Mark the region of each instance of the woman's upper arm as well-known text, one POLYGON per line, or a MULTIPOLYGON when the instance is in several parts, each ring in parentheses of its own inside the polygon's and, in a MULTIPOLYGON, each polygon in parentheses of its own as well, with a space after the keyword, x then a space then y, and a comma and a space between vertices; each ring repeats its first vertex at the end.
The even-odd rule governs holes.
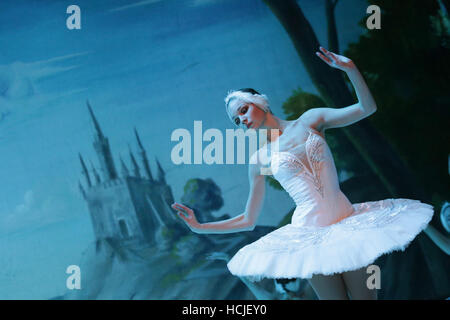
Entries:
POLYGON ((255 226, 260 213, 264 198, 265 190, 265 176, 260 173, 261 166, 258 164, 249 164, 249 179, 250 189, 248 199, 246 204, 245 213, 245 218, 249 224, 249 226, 252 230, 255 226))
POLYGON ((310 127, 316 128, 316 130, 321 131, 328 128, 333 128, 347 126, 352 124, 368 116, 375 111, 368 112, 363 109, 359 103, 357 103, 350 106, 342 108, 313 108, 308 110, 301 116, 302 122, 306 125, 310 127))

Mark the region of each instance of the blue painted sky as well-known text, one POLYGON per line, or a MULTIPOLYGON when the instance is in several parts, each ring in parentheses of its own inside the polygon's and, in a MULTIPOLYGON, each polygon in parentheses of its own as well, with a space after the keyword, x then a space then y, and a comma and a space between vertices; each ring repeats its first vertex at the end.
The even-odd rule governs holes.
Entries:
MULTIPOLYGON (((177 200, 181 198, 183 186, 190 177, 213 178, 223 191, 225 205, 217 214, 228 213, 235 216, 243 211, 248 193, 247 169, 246 165, 174 165, 170 159, 170 152, 175 143, 170 141, 171 132, 180 127, 192 131, 194 120, 203 120, 203 129, 217 128, 223 132, 232 127, 224 110, 223 97, 229 89, 252 87, 268 95, 274 113, 282 116, 281 105, 298 86, 311 93, 315 91, 288 37, 277 20, 262 1, 252 0, 176 0, 43 1, 19 0, 0 3, 0 195, 0 248, 3 255, 0 261, 6 271, 0 274, 0 297, 46 298, 64 292, 64 267, 77 261, 81 252, 93 238, 87 207, 78 191, 78 181, 81 177, 78 152, 98 165, 92 145, 93 129, 85 103, 88 98, 108 139, 117 164, 119 153, 128 161, 128 142, 135 149, 133 129, 136 125, 155 171, 154 156, 158 157, 167 173, 167 178, 177 200), (35 291, 21 289, 36 285, 36 271, 45 279, 43 262, 48 273, 60 272, 62 280, 56 285, 49 285, 35 291), (66 7, 75 3, 81 7, 82 30, 66 29, 66 7)), ((356 23, 365 15, 366 1, 339 2, 336 12, 340 44, 343 49, 364 31, 356 23)), ((285 193, 269 188, 259 225, 276 225, 293 204, 285 193)), ((298 2, 312 25, 321 43, 326 46, 326 25, 323 0, 303 0, 298 2)))

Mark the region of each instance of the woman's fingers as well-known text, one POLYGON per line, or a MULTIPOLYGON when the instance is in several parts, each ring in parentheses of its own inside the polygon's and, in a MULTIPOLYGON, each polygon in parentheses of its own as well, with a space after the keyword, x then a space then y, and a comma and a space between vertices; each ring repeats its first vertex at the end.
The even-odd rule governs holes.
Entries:
POLYGON ((175 203, 170 206, 175 210, 179 210, 183 211, 185 209, 181 209, 183 208, 177 203, 175 203))
POLYGON ((186 219, 191 219, 193 215, 193 210, 183 205, 178 203, 175 203, 170 206, 173 208, 173 209, 178 211, 178 215, 186 221, 188 220, 186 219))
POLYGON ((319 48, 324 54, 328 55, 330 52, 321 46, 319 48))
POLYGON ((319 49, 327 56, 331 58, 332 56, 332 52, 331 52, 320 46, 319 49))
POLYGON ((337 59, 334 53, 329 51, 324 48, 320 46, 320 49, 330 60, 331 58, 330 63, 331 61, 331 60, 335 62, 337 61, 337 59))
POLYGON ((177 211, 177 215, 181 218, 187 223, 189 218, 190 218, 189 214, 186 213, 182 211, 177 211))
POLYGON ((174 203, 173 205, 172 203, 172 207, 173 209, 183 211, 187 213, 191 213, 193 212, 192 209, 189 208, 183 205, 178 203, 174 203))
POLYGON ((177 215, 184 220, 186 220, 186 218, 184 214, 181 212, 179 211, 178 210, 177 215))
POLYGON ((320 58, 325 62, 330 65, 331 65, 332 62, 331 59, 325 56, 321 53, 320 52, 316 52, 316 55, 320 58))
POLYGON ((177 212, 180 216, 184 216, 188 214, 187 213, 186 210, 182 208, 179 204, 175 203, 171 205, 172 208, 177 211, 177 212))

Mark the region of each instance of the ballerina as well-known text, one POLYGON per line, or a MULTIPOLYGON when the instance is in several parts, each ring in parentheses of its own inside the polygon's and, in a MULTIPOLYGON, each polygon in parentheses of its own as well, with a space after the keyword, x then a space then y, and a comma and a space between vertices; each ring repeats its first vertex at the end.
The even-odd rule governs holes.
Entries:
POLYGON ((268 142, 251 156, 249 167, 250 191, 244 212, 230 219, 199 224, 192 209, 176 202, 171 206, 192 231, 198 233, 228 233, 254 230, 262 206, 265 189, 265 178, 260 169, 271 169, 272 174, 295 201, 296 207, 290 223, 241 248, 226 265, 233 275, 255 281, 265 278, 281 279, 294 278, 307 279, 320 299, 377 299, 376 289, 368 289, 366 268, 382 255, 397 250, 404 250, 409 244, 429 223, 433 214, 433 207, 418 200, 406 199, 390 199, 352 204, 340 190, 334 161, 324 135, 326 129, 347 126, 371 115, 377 110, 376 104, 361 74, 351 59, 328 51, 321 47, 316 55, 330 66, 346 72, 356 91, 358 103, 342 108, 314 108, 304 112, 297 120, 287 121, 276 117, 270 110, 267 97, 253 89, 247 88, 229 92, 225 100, 226 110, 233 123, 241 127, 267 130, 268 142), (270 153, 270 163, 268 167, 259 159, 270 153), (279 134, 271 135, 275 129, 279 134))

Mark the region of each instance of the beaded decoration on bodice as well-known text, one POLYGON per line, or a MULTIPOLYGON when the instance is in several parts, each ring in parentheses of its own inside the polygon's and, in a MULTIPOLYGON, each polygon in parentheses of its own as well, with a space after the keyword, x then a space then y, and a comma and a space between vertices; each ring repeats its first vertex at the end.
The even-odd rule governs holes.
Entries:
POLYGON ((339 221, 353 212, 353 209, 350 202, 344 194, 340 191, 337 172, 330 149, 324 137, 318 132, 308 128, 309 134, 305 143, 284 151, 280 151, 272 150, 270 167, 273 176, 289 194, 294 201, 296 205, 292 220, 297 225, 309 225, 322 226, 331 224, 339 221))
POLYGON ((308 138, 304 144, 297 146, 290 151, 272 151, 272 167, 275 166, 274 175, 276 179, 276 172, 281 169, 296 175, 301 175, 302 177, 311 181, 314 186, 316 191, 320 194, 323 199, 324 195, 323 184, 320 175, 320 170, 321 164, 324 159, 323 154, 323 146, 324 142, 322 137, 318 134, 314 134, 312 130, 308 130, 309 132, 308 138))

